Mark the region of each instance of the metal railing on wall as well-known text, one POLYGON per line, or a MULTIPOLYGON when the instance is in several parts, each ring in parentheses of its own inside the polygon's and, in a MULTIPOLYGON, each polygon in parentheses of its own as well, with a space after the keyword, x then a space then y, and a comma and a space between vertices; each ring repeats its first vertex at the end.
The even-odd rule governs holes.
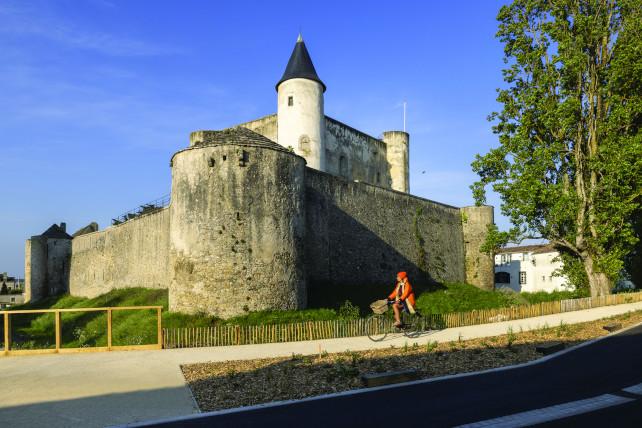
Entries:
POLYGON ((118 216, 112 220, 112 225, 116 225, 121 224, 129 220, 133 219, 149 214, 156 212, 160 210, 169 205, 170 201, 170 194, 168 194, 149 202, 143 204, 138 207, 128 211, 118 216))
POLYGON ((0 311, 0 315, 3 316, 4 344, 4 350, 0 355, 20 355, 54 353, 66 353, 89 352, 123 350, 143 350, 162 349, 162 306, 130 306, 126 307, 77 308, 0 311), (62 323, 61 314, 70 312, 106 312, 107 318, 106 324, 107 332, 107 346, 96 346, 69 348, 63 347, 62 338, 62 323), (112 331, 112 315, 114 311, 124 311, 127 310, 156 310, 156 343, 151 344, 133 345, 114 345, 112 331), (12 336, 11 317, 16 315, 25 314, 45 314, 51 312, 54 316, 55 348, 28 349, 12 349, 12 336))

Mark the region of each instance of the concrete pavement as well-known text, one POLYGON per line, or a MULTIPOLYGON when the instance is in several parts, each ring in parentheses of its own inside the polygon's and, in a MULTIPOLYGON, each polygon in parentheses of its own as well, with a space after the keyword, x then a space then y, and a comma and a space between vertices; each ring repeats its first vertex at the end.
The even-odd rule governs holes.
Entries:
POLYGON ((16 427, 50 426, 54 427, 77 426, 102 426, 191 414, 198 411, 180 371, 181 364, 209 361, 219 361, 305 354, 315 354, 320 351, 335 352, 370 349, 431 341, 442 342, 506 334, 510 327, 516 332, 536 329, 546 325, 553 327, 563 322, 569 324, 589 321, 642 309, 642 302, 497 323, 448 329, 409 339, 399 334, 392 335, 381 342, 372 342, 366 337, 255 345, 152 351, 113 352, 12 357, 0 357, 0 420, 16 427))

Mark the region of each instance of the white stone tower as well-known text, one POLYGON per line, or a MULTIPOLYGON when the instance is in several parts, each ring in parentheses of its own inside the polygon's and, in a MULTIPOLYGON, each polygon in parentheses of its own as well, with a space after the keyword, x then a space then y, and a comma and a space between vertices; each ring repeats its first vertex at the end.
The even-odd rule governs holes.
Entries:
POLYGON ((295 153, 305 158, 309 167, 322 171, 326 171, 324 137, 325 131, 324 98, 325 86, 318 76, 301 35, 300 34, 283 75, 277 84, 278 102, 277 114, 278 118, 278 144, 287 148, 291 147, 295 153))

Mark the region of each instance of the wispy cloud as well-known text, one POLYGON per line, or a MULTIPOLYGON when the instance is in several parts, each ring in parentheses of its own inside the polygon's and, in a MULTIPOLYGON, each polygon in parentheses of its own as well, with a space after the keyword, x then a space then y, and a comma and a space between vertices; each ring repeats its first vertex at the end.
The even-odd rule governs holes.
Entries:
POLYGON ((0 28, 0 33, 10 34, 16 36, 29 36, 43 38, 72 48, 88 50, 112 56, 124 56, 128 57, 168 55, 182 53, 182 49, 172 46, 162 45, 137 39, 84 28, 68 23, 62 16, 47 16, 34 7, 30 8, 13 4, 5 4, 0 6, 0 20, 2 24, 0 28))

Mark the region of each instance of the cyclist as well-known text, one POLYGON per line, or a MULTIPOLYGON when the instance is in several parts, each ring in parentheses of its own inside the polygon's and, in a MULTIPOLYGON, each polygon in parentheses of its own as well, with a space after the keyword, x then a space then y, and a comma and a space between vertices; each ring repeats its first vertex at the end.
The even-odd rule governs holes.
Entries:
POLYGON ((401 328, 403 324, 400 317, 401 311, 404 311, 413 314, 415 313, 414 304, 415 306, 415 298, 412 287, 408 279, 406 272, 399 272, 397 275, 397 280, 395 288, 391 294, 388 297, 389 304, 391 304, 393 309, 395 321, 394 327, 401 328))

